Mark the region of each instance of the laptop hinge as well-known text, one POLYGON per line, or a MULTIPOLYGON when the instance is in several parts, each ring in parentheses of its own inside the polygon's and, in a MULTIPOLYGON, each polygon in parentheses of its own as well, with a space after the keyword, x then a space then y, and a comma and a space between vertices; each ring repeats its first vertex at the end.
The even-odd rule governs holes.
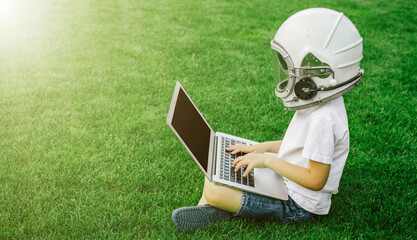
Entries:
POLYGON ((217 148, 218 136, 215 135, 214 139, 213 156, 213 160, 215 161, 212 161, 212 173, 215 173, 211 175, 216 175, 217 172, 216 171, 217 155, 217 148))

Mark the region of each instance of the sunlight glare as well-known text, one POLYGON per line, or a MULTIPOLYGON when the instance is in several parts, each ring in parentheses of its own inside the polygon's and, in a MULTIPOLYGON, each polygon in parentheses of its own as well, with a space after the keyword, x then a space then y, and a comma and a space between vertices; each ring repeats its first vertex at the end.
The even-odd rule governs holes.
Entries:
POLYGON ((16 1, 12 0, 0 0, 0 20, 2 23, 6 23, 14 20, 17 16, 17 6, 16 1))

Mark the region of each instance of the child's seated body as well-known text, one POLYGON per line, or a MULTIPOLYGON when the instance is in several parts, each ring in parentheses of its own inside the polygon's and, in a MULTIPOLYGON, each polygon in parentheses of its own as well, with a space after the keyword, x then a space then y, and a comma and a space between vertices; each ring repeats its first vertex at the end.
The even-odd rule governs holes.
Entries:
POLYGON ((323 215, 328 213, 330 208, 332 194, 337 194, 339 183, 347 157, 349 150, 349 139, 348 120, 342 96, 319 106, 297 111, 294 115, 282 142, 278 157, 284 159, 288 162, 308 169, 310 160, 330 165, 331 166, 327 181, 323 188, 319 191, 314 191, 306 188, 290 180, 286 179, 286 185, 288 189, 290 197, 303 208, 318 215, 323 215))
POLYGON ((271 43, 275 58, 277 86, 275 92, 288 110, 296 110, 282 141, 265 142, 250 146, 239 144, 230 146, 227 150, 235 154, 242 152, 247 154, 236 159, 233 164, 236 171, 245 166, 244 177, 254 168, 269 168, 284 177, 289 197, 287 201, 263 196, 218 185, 206 179, 202 196, 197 206, 176 209, 172 215, 173 222, 179 230, 195 230, 212 223, 228 219, 234 216, 261 218, 277 218, 284 222, 304 222, 312 219, 317 215, 325 215, 329 213, 332 195, 337 193, 341 177, 349 151, 349 139, 348 120, 342 95, 357 86, 362 80, 363 71, 359 65, 362 58, 362 39, 352 22, 341 13, 327 9, 307 9, 295 14, 282 24, 271 43), (266 152, 278 153, 277 155, 263 154, 266 152))

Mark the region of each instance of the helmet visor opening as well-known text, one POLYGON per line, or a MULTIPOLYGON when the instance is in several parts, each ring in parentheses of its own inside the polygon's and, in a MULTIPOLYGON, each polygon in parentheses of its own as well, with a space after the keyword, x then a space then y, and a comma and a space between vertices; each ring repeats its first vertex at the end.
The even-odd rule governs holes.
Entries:
POLYGON ((273 56, 274 76, 275 82, 277 85, 276 90, 279 92, 284 92, 288 85, 289 74, 288 73, 288 68, 287 64, 281 54, 274 50, 272 50, 273 52, 273 56))
POLYGON ((330 67, 327 63, 321 61, 315 56, 311 53, 308 53, 303 59, 301 64, 300 71, 300 75, 315 76, 321 78, 327 78, 329 75, 333 73, 332 69, 330 67))
POLYGON ((277 89, 286 89, 286 88, 288 84, 288 79, 285 80, 278 84, 277 89))

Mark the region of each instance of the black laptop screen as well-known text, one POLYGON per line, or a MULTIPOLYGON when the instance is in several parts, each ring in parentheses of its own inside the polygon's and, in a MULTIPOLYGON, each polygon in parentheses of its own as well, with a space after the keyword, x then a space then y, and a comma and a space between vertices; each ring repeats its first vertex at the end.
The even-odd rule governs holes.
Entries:
POLYGON ((201 116, 191 101, 185 93, 182 88, 180 88, 172 120, 172 125, 173 127, 203 168, 207 173, 208 158, 210 138, 210 129, 206 122, 201 116))

